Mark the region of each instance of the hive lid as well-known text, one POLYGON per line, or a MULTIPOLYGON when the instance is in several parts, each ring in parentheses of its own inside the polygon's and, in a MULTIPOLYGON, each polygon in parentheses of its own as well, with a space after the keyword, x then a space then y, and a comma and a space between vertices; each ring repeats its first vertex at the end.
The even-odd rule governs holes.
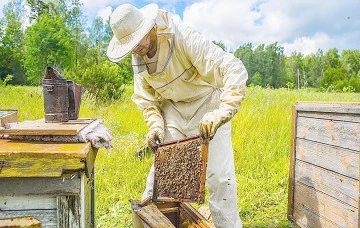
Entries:
POLYGON ((49 123, 45 123, 45 119, 40 119, 33 121, 27 121, 21 122, 17 124, 12 125, 10 129, 0 129, 0 134, 9 135, 35 136, 36 135, 59 136, 74 136, 78 134, 81 130, 96 119, 85 119, 71 120, 67 122, 49 123))
POLYGON ((204 202, 205 194, 205 187, 206 169, 208 157, 208 141, 203 140, 198 135, 193 137, 186 138, 179 140, 173 141, 160 145, 155 154, 155 160, 154 164, 155 168, 155 176, 153 196, 153 200, 156 201, 158 197, 168 197, 180 201, 188 201, 202 203, 204 202))

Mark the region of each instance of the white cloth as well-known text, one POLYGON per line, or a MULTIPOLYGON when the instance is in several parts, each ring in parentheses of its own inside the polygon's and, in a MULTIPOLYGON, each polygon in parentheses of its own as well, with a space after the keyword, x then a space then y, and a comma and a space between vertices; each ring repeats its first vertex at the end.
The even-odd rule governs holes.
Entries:
MULTIPOLYGON (((134 76, 134 91, 133 100, 143 112, 145 120, 149 128, 164 126, 165 142, 199 134, 198 124, 206 113, 219 109, 224 110, 233 116, 237 111, 244 96, 247 73, 243 64, 231 54, 225 52, 210 41, 206 40, 198 33, 180 24, 173 24, 168 14, 164 11, 159 10, 159 14, 156 20, 158 33, 161 40, 159 56, 157 69, 163 68, 164 71, 152 76, 148 73, 141 57, 133 54, 134 76)), ((209 205, 215 226, 219 228, 237 228, 242 227, 240 218, 237 212, 237 205, 236 182, 232 147, 231 142, 231 124, 227 122, 218 129, 214 137, 210 142, 206 184, 209 189, 209 205)), ((153 166, 148 177, 143 199, 152 195, 154 172, 153 166)))

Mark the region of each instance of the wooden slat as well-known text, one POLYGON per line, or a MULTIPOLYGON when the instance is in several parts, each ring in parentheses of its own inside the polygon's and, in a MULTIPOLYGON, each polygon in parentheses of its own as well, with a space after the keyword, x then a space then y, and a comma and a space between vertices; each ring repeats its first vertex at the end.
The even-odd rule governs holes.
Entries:
POLYGON ((288 195, 288 204, 287 213, 288 219, 292 221, 293 220, 294 198, 295 174, 294 169, 295 165, 296 149, 295 151, 296 141, 296 129, 297 113, 295 107, 293 107, 292 110, 292 125, 291 138, 290 145, 291 143, 290 152, 289 173, 288 195))
POLYGON ((299 111, 298 114, 298 116, 311 118, 315 118, 324 119, 341 121, 348 122, 353 122, 360 123, 360 115, 358 114, 352 114, 334 113, 329 113, 311 112, 305 112, 299 111))
POLYGON ((196 209, 191 206, 191 204, 183 202, 183 203, 180 204, 180 207, 185 211, 187 215, 185 217, 191 218, 191 220, 195 222, 199 227, 206 228, 215 228, 213 225, 208 222, 204 216, 199 213, 196 209))
POLYGON ((298 159, 333 171, 352 178, 359 180, 359 158, 360 154, 356 151, 341 148, 333 146, 315 142, 302 139, 297 139, 296 146, 296 159, 298 159))
POLYGON ((50 178, 44 177, 46 178, 0 178, 0 194, 3 196, 18 196, 23 195, 21 196, 34 195, 54 195, 52 196, 61 195, 72 195, 80 193, 80 178, 50 178))
POLYGON ((150 204, 146 206, 141 208, 141 209, 135 211, 144 222, 149 226, 153 228, 168 228, 175 227, 165 215, 163 215, 155 205, 156 204, 150 204))
POLYGON ((11 135, 35 135, 58 136, 70 136, 70 135, 74 136, 78 134, 81 130, 96 119, 87 119, 69 120, 68 122, 50 123, 45 123, 45 119, 40 119, 33 121, 25 121, 13 126, 9 129, 0 129, 0 134, 11 135))
POLYGON ((294 217, 296 218, 294 222, 300 227, 304 228, 309 227, 318 227, 335 228, 339 228, 339 226, 323 217, 321 217, 302 205, 296 204, 294 210, 294 217))
POLYGON ((11 140, 0 140, 0 178, 3 177, 59 177, 66 172, 72 172, 85 170, 85 165, 88 152, 89 153, 93 153, 90 143, 56 143, 34 142, 27 142, 11 140))
POLYGON ((33 217, 37 219, 42 223, 42 227, 51 228, 58 228, 57 223, 57 214, 56 210, 22 210, 20 211, 0 211, 0 218, 7 218, 20 217, 29 216, 33 217))
POLYGON ((343 203, 327 195, 306 186, 300 183, 296 182, 295 187, 294 197, 295 207, 301 206, 307 208, 313 213, 317 214, 322 217, 336 224, 341 227, 358 227, 358 209, 343 203))
POLYGON ((0 196, 0 211, 3 210, 29 210, 48 209, 56 209, 56 197, 52 196, 0 196))
POLYGON ((319 112, 335 113, 354 114, 360 114, 360 103, 358 102, 298 102, 296 105, 296 110, 300 111, 319 112))
POLYGON ((296 171, 295 179, 296 181, 313 188, 330 196, 354 207, 358 209, 359 197, 359 193, 358 191, 359 187, 359 183, 358 181, 322 168, 318 167, 297 160, 295 167, 295 173, 296 171))
POLYGON ((336 121, 321 119, 310 118, 302 117, 298 117, 297 124, 297 137, 317 142, 349 149, 356 151, 360 151, 360 123, 356 123, 336 121))
POLYGON ((61 196, 57 197, 57 207, 58 223, 58 227, 69 227, 78 228, 83 227, 85 226, 81 226, 81 222, 80 201, 80 196, 76 196, 74 195, 72 196, 61 196))

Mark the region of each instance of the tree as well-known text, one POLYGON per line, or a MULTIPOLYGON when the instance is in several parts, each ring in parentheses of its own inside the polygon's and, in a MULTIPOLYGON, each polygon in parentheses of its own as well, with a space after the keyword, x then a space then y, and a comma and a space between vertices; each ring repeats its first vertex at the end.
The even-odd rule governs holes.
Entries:
POLYGON ((26 73, 28 84, 35 85, 40 85, 43 71, 47 65, 51 65, 63 69, 71 68, 73 63, 74 56, 73 45, 69 29, 67 27, 63 18, 59 16, 51 16, 47 13, 43 13, 32 26, 27 28, 25 39, 25 67, 27 71, 26 73))
POLYGON ((348 86, 348 82, 346 69, 344 68, 335 68, 329 67, 324 73, 324 75, 320 83, 321 87, 325 88, 329 88, 332 87, 339 91, 341 91, 344 87, 348 86))
POLYGON ((3 33, 0 37, 0 78, 4 78, 7 74, 14 75, 11 83, 20 84, 25 84, 26 81, 24 72, 23 63, 23 32, 21 28, 22 24, 22 13, 24 12, 23 7, 20 0, 12 0, 4 6, 4 18, 3 25, 4 29, 3 33))
POLYGON ((334 49, 329 49, 326 53, 324 57, 325 59, 326 68, 330 67, 335 68, 339 67, 340 65, 340 57, 336 48, 332 48, 334 49))
POLYGON ((340 59, 341 64, 345 69, 346 67, 347 73, 349 78, 357 75, 357 74, 360 70, 360 51, 358 50, 344 50, 340 59))

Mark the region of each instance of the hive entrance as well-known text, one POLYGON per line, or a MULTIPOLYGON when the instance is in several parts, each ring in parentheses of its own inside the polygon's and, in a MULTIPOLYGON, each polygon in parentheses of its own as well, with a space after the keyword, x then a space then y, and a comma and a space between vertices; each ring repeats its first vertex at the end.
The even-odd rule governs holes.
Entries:
POLYGON ((161 197, 168 197, 176 199, 180 201, 195 201, 199 203, 203 203, 204 199, 206 171, 208 148, 208 142, 206 142, 199 137, 193 137, 187 138, 178 141, 174 141, 161 145, 157 150, 155 157, 155 173, 154 198, 161 197))

